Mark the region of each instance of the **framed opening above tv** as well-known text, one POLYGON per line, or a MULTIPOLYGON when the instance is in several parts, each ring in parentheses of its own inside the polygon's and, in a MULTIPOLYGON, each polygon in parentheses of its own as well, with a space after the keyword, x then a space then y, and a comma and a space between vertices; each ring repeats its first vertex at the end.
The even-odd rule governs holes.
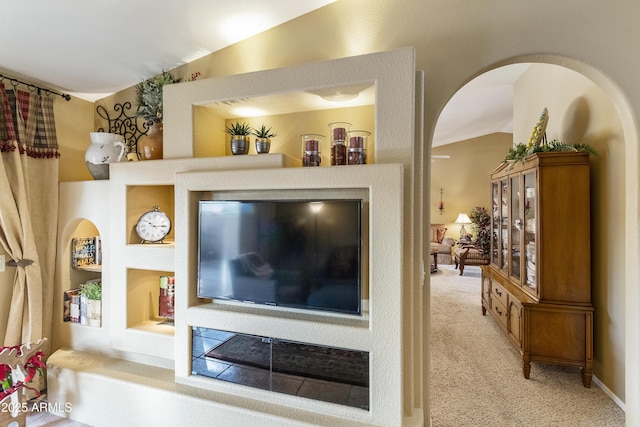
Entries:
POLYGON ((357 199, 306 200, 200 200, 198 209, 198 297, 258 304, 360 315, 362 311, 362 201, 357 199))

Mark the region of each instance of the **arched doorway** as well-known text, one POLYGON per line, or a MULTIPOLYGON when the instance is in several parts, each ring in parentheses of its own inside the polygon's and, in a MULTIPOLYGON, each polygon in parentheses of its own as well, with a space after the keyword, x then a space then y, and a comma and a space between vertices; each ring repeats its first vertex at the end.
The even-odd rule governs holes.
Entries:
MULTIPOLYGON (((625 117, 626 104, 618 90, 600 74, 586 65, 550 56, 545 61, 532 64, 519 81, 514 98, 513 142, 526 142, 542 108, 551 106, 548 136, 572 143, 581 140, 595 147, 600 154, 592 162, 592 266, 593 300, 596 311, 595 333, 597 337, 594 347, 596 383, 609 389, 614 399, 619 398, 621 403, 639 395, 636 386, 630 384, 630 373, 637 373, 638 360, 630 361, 630 355, 637 354, 630 332, 625 326, 633 315, 634 307, 638 302, 638 292, 630 288, 638 279, 637 263, 629 261, 630 253, 637 253, 637 240, 629 242, 629 236, 637 236, 637 195, 627 190, 637 181, 637 159, 630 160, 629 156, 638 151, 634 144, 636 131, 632 121, 625 117), (526 103, 517 97, 526 98, 526 103), (633 220, 628 220, 631 212, 633 220)), ((431 223, 439 216, 437 199, 441 188, 434 184, 436 166, 430 170, 430 211, 431 223)), ((435 138, 431 144, 431 153, 443 154, 435 138)), ((453 170, 468 168, 463 160, 462 167, 457 160, 453 170)), ((499 164, 499 159, 495 165, 486 165, 483 170, 489 170, 499 164)), ((449 215, 455 217, 458 209, 449 215)), ((476 204, 472 199, 469 208, 476 204)), ((464 140, 469 144, 477 141, 464 140)))

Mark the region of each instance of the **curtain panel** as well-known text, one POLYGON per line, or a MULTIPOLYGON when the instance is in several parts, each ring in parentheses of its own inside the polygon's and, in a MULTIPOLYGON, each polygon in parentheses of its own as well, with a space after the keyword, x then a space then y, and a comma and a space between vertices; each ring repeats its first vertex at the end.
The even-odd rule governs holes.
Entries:
POLYGON ((3 345, 10 346, 33 342, 51 335, 52 313, 58 209, 58 178, 59 158, 53 109, 53 98, 34 92, 22 91, 15 88, 6 88, 0 82, 0 154, 2 158, 0 165, 0 243, 10 259, 6 266, 15 268, 9 318, 3 345))

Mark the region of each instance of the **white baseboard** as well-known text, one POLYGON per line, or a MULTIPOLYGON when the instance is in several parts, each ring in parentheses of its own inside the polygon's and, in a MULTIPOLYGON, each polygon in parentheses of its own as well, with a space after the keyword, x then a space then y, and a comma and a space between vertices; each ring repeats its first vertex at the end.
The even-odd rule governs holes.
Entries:
POLYGON ((594 375, 593 374, 592 380, 596 385, 602 389, 604 393, 614 401, 622 410, 626 412, 626 410, 625 403, 620 400, 618 396, 617 396, 607 387, 594 375))

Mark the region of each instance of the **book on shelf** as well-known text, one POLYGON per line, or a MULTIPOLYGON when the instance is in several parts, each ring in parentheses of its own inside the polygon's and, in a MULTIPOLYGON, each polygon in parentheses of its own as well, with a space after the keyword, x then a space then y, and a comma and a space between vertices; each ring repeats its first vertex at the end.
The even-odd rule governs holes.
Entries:
POLYGON ((80 323, 80 288, 68 290, 64 292, 63 309, 63 321, 65 322, 80 323))
MULTIPOLYGON (((82 287, 64 291, 63 298, 63 321, 91 326, 101 327, 101 300, 89 300, 86 296, 81 294, 82 287)), ((97 283, 102 282, 98 279, 94 279, 87 282, 97 283)))
POLYGON ((72 239, 71 250, 71 262, 73 268, 85 268, 90 266, 101 265, 102 263, 102 256, 101 239, 99 235, 94 237, 81 237, 72 239))

